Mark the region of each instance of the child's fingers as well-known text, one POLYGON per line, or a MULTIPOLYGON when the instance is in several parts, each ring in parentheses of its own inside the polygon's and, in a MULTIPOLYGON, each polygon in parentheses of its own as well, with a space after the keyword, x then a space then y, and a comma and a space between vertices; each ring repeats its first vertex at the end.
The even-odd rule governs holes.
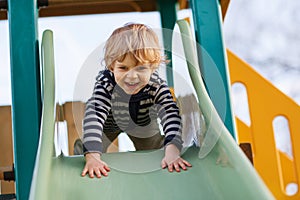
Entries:
POLYGON ((169 172, 173 172, 173 164, 172 163, 168 165, 168 168, 169 172))
POLYGON ((101 178, 101 174, 102 172, 98 169, 100 168, 96 168, 94 171, 94 175, 95 173, 97 178, 101 178))
POLYGON ((110 170, 110 169, 106 164, 104 167, 107 172, 111 171, 110 170))
POLYGON ((88 168, 85 167, 82 172, 81 175, 82 176, 84 177, 87 173, 88 172, 88 168))
POLYGON ((105 175, 103 176, 108 176, 108 172, 105 168, 104 166, 100 171, 101 171, 101 174, 105 175))
POLYGON ((103 167, 101 167, 101 170, 100 168, 102 174, 105 176, 108 176, 108 171, 109 173, 110 169, 106 163, 104 161, 103 163, 103 167))
POLYGON ((109 173, 110 169, 106 164, 105 162, 104 165, 100 166, 97 167, 93 169, 94 173, 95 175, 96 173, 97 178, 101 178, 101 175, 108 176, 108 171, 109 173))
POLYGON ((180 160, 179 165, 183 170, 186 170, 186 165, 181 161, 180 160))
POLYGON ((94 171, 92 167, 88 172, 89 173, 89 177, 92 178, 94 178, 94 171))
POLYGON ((108 165, 106 164, 108 163, 102 162, 103 163, 103 167, 106 171, 110 171, 110 169, 108 165))
POLYGON ((178 164, 176 163, 174 163, 174 167, 177 172, 180 172, 180 168, 178 164))
POLYGON ((193 166, 187 161, 183 159, 182 160, 182 161, 186 166, 191 167, 193 166))
POLYGON ((162 159, 161 165, 162 169, 166 168, 167 166, 166 162, 163 160, 162 159))
POLYGON ((109 173, 110 169, 106 163, 105 163, 102 165, 91 167, 85 166, 81 174, 82 177, 83 175, 83 177, 87 174, 88 174, 90 178, 94 178, 95 174, 97 178, 101 178, 102 175, 107 176, 108 176, 108 171, 109 173))
POLYGON ((164 168, 168 167, 168 171, 172 173, 175 168, 175 171, 179 172, 181 171, 180 168, 184 169, 182 170, 187 170, 187 167, 191 167, 192 165, 190 163, 183 159, 179 157, 178 159, 177 159, 173 162, 167 163, 165 159, 163 159, 161 163, 161 166, 164 170, 164 168))

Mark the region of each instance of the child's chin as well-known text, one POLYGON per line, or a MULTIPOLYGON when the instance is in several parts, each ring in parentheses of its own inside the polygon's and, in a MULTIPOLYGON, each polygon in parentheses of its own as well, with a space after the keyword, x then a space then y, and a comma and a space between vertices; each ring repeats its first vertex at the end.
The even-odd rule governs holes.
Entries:
POLYGON ((125 90, 126 94, 131 95, 137 94, 139 92, 135 91, 126 91, 125 90))
POLYGON ((134 88, 136 89, 131 89, 125 88, 127 89, 123 88, 123 90, 124 90, 126 94, 131 95, 137 94, 140 90, 141 89, 134 88))

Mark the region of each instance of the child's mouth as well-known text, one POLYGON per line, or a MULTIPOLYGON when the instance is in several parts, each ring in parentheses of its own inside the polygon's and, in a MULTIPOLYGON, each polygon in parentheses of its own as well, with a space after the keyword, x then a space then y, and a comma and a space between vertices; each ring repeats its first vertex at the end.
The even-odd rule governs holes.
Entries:
POLYGON ((138 88, 139 83, 133 82, 125 82, 125 84, 127 88, 127 89, 131 91, 136 90, 137 86, 138 88))

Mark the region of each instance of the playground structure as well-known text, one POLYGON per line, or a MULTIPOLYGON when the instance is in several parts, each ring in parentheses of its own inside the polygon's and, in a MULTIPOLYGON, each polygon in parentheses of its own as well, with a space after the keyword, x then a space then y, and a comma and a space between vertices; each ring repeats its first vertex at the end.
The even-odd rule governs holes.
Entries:
MULTIPOLYGON (((222 28, 221 19, 224 18, 229 1, 213 1, 209 2, 198 0, 190 2, 196 29, 196 37, 198 41, 206 50, 213 60, 223 76, 224 85, 228 87, 225 95, 227 112, 225 116, 219 113, 229 131, 236 140, 237 144, 246 143, 251 144, 251 148, 254 166, 270 190, 277 199, 299 199, 299 194, 298 190, 294 195, 287 195, 285 191, 286 187, 290 182, 299 185, 298 174, 300 170, 299 158, 300 154, 299 149, 293 148, 293 155, 292 159, 276 149, 272 127, 272 122, 276 116, 285 116, 289 121, 292 144, 294 148, 300 141, 298 133, 299 129, 297 122, 300 118, 299 106, 283 94, 229 51, 226 52, 222 40, 222 28), (230 85, 238 82, 243 83, 247 89, 251 122, 249 127, 232 115, 230 101, 230 85), (281 105, 280 107, 273 105, 281 105)), ((12 107, 14 134, 14 156, 16 183, 16 193, 18 199, 27 199, 29 192, 38 145, 40 129, 40 123, 42 112, 41 108, 45 101, 40 99, 40 91, 39 64, 38 60, 42 61, 37 53, 39 48, 36 42, 37 1, 22 7, 10 0, 9 5, 11 52, 11 57, 13 97, 13 103, 12 107), (23 21, 34 22, 21 39, 19 33, 29 28, 27 23, 22 24, 15 19, 22 16, 23 21), (24 48, 31 49, 24 60, 24 48), (20 73, 26 67, 27 73, 20 73), (22 41, 26 37, 31 39, 22 41), (32 84, 38 87, 31 88, 32 84), (32 117, 27 117, 30 112, 32 117), (16 45, 22 43, 21 47, 16 45)), ((158 1, 163 26, 172 30, 176 20, 175 9, 176 1, 158 1), (171 20, 165 22, 166 18, 171 20)), ((204 62, 201 69, 207 89, 214 106, 218 109, 219 105, 223 106, 224 102, 218 102, 220 96, 218 89, 210 86, 209 81, 213 76, 204 62)), ((68 175, 75 176, 76 170, 81 168, 82 158, 58 158, 53 165, 55 170, 64 169, 64 160, 70 159, 70 163, 74 162, 77 168, 68 175)), ((43 13, 51 13, 51 9, 56 9, 56 14, 65 12, 70 14, 70 10, 53 6, 49 1, 49 10, 43 13)), ((265 196, 271 198, 263 185, 259 185, 261 190, 266 192, 265 196)), ((178 1, 182 7, 188 6, 186 1, 178 1)), ((169 45, 169 38, 165 35, 164 42, 169 45)), ((84 14, 75 9, 74 14, 84 14)), ((211 181, 220 182, 215 176, 211 181)), ((46 192, 46 190, 38 190, 37 193, 46 192)), ((238 158, 236 162, 246 162, 238 158)), ((189 181, 188 175, 184 180, 189 181)), ((158 154, 152 158, 157 159, 158 154)), ((49 184, 54 181, 49 179, 49 184)), ((157 175, 153 175, 153 181, 157 175)), ((41 8, 40 14, 44 12, 41 8)), ((121 9, 116 12, 125 11, 121 9)), ((172 86, 172 81, 168 80, 172 86)), ((232 193, 237 192, 232 189, 232 193)), ((47 172, 52 170, 48 168, 47 172)), ((238 190, 238 184, 235 189, 238 190)))

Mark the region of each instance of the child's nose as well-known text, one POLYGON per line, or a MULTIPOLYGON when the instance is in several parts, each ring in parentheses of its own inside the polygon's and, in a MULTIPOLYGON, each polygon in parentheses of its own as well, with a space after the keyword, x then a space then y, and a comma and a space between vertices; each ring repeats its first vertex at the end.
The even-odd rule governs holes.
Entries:
POLYGON ((136 70, 134 69, 130 69, 132 70, 129 70, 126 76, 129 78, 134 78, 138 77, 138 74, 136 70))

